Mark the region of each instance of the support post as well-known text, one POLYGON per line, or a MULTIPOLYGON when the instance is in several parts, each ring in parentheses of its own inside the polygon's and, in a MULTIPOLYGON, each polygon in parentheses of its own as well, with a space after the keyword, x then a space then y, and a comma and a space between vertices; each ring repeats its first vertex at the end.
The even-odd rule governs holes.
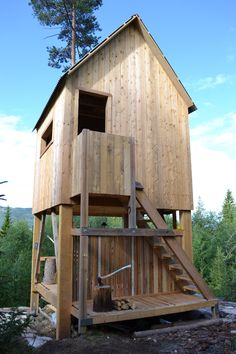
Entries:
MULTIPOLYGON (((130 147, 130 153, 131 173, 131 193, 129 201, 129 209, 128 220, 129 228, 136 228, 136 193, 135 172, 135 148, 134 139, 131 138, 130 147)), ((131 293, 133 297, 135 292, 134 285, 134 267, 135 247, 135 237, 132 237, 131 244, 131 293)))
MULTIPOLYGON (((79 287, 78 291, 79 297, 79 324, 78 328, 80 334, 86 332, 86 324, 85 326, 87 315, 87 298, 88 276, 88 236, 82 235, 80 237, 80 244, 79 267, 79 287)), ((82 147, 81 166, 81 189, 80 212, 80 227, 88 227, 88 206, 89 202, 87 177, 87 136, 87 132, 85 129, 82 133, 82 142, 81 149, 82 147)))
POLYGON ((219 304, 214 305, 216 306, 211 307, 212 317, 214 319, 220 318, 219 317, 219 304))
POLYGON ((183 229, 184 233, 182 239, 182 246, 185 252, 191 260, 192 261, 193 261, 192 246, 192 226, 191 211, 180 211, 180 223, 183 229))
POLYGON ((31 296, 30 305, 31 311, 35 312, 36 314, 38 313, 39 299, 39 295, 35 290, 35 278, 36 264, 37 254, 37 250, 39 246, 39 241, 40 229, 41 219, 40 217, 35 215, 34 218, 34 226, 33 235, 32 254, 32 260, 31 279, 31 296))
POLYGON ((57 320, 56 335, 56 339, 60 339, 70 337, 71 323, 72 290, 72 237, 70 233, 72 225, 72 221, 73 211, 72 207, 67 205, 59 205, 59 231, 58 254, 58 259, 57 282, 58 282, 57 289, 57 320))
POLYGON ((54 249, 56 260, 56 267, 58 267, 58 229, 57 216, 55 212, 53 212, 51 213, 52 227, 53 233, 54 245, 54 249))

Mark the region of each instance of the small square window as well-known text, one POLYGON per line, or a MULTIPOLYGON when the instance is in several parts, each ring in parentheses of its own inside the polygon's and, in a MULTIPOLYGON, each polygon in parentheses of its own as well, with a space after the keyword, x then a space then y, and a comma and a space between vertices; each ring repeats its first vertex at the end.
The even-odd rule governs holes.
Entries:
POLYGON ((53 122, 51 122, 43 134, 41 138, 41 155, 45 152, 51 143, 52 141, 52 134, 53 126, 53 122))

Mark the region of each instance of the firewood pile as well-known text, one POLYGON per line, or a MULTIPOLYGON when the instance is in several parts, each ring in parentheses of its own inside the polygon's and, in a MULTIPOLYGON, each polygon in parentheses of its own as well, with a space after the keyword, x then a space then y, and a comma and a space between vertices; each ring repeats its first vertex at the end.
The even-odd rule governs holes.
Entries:
POLYGON ((124 310, 130 310, 130 309, 134 310, 136 308, 135 304, 132 300, 126 299, 120 299, 118 300, 112 300, 112 309, 115 310, 119 311, 124 310))

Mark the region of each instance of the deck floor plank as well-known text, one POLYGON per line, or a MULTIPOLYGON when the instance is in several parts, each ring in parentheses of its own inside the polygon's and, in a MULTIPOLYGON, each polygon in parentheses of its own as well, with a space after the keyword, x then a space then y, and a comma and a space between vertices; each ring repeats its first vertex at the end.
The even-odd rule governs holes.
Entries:
MULTIPOLYGON (((178 292, 173 293, 165 293, 144 295, 121 297, 121 298, 126 298, 132 301, 135 305, 135 309, 117 311, 113 310, 108 312, 100 313, 93 311, 93 300, 87 300, 87 308, 88 318, 91 319, 93 324, 97 324, 127 320, 149 317, 160 316, 167 314, 176 313, 199 309, 205 307, 211 307, 217 304, 217 300, 207 300, 198 296, 185 294, 178 292)), ((55 284, 50 285, 41 283, 37 287, 38 292, 50 303, 56 306, 57 289, 57 285, 55 284)), ((71 314, 78 318, 79 314, 79 309, 78 302, 73 302, 71 308, 71 314)))

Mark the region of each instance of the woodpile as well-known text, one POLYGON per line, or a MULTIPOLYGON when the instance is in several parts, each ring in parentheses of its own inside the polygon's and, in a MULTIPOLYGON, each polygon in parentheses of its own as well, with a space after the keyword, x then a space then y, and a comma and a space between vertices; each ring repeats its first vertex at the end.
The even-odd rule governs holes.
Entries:
POLYGON ((115 310, 119 311, 124 310, 130 310, 130 309, 134 310, 136 308, 135 304, 132 300, 126 299, 121 299, 117 300, 113 300, 112 303, 112 309, 115 310))

